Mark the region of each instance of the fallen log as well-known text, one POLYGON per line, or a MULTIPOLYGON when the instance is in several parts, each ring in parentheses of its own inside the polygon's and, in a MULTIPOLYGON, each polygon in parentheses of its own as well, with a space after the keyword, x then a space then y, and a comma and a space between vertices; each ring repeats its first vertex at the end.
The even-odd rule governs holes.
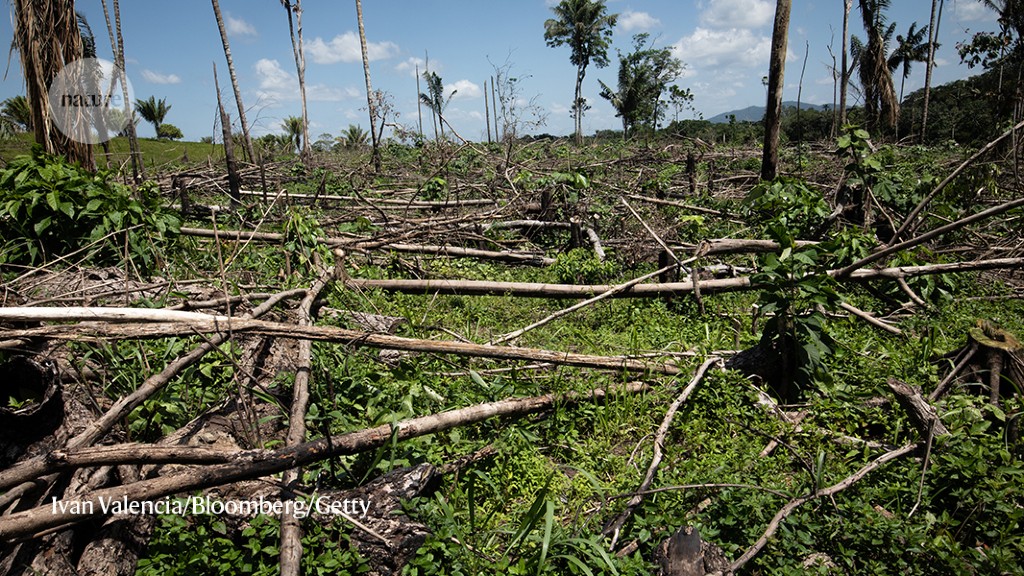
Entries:
POLYGON ((42 532, 74 524, 104 515, 104 506, 114 502, 152 502, 162 498, 244 480, 262 477, 337 456, 357 454, 376 449, 389 443, 441 432, 455 427, 483 421, 498 416, 521 416, 550 408, 556 403, 577 404, 588 401, 601 401, 613 394, 633 394, 647 391, 648 385, 641 382, 633 382, 611 390, 598 389, 582 394, 550 394, 533 397, 508 399, 411 419, 268 451, 251 451, 229 463, 198 468, 119 486, 92 491, 73 501, 62 500, 0 518, 0 541, 11 542, 32 537, 42 532))
POLYGON ((291 324, 239 318, 227 322, 213 321, 131 324, 92 322, 76 324, 52 325, 21 329, 0 328, 0 338, 42 337, 75 340, 90 338, 101 340, 115 339, 155 338, 201 334, 217 334, 225 337, 229 334, 245 332, 269 336, 307 340, 339 342, 353 346, 512 360, 521 360, 599 369, 645 372, 673 375, 681 371, 674 363, 655 363, 628 357, 602 356, 529 348, 494 346, 452 341, 417 339, 325 326, 298 326, 291 324))
MULTIPOLYGON (((502 296, 575 299, 586 298, 615 289, 615 285, 585 285, 432 279, 422 280, 395 279, 375 280, 350 278, 345 282, 348 287, 360 289, 379 289, 398 293, 479 296, 502 296)), ((1005 268, 1010 269, 1024 266, 1024 258, 1004 258, 978 261, 871 269, 854 270, 846 279, 856 281, 866 281, 880 279, 902 279, 918 276, 1005 268)), ((612 296, 618 298, 636 298, 678 296, 694 292, 694 282, 690 282, 639 284, 612 296)), ((749 276, 733 278, 700 280, 698 284, 701 292, 721 292, 759 288, 763 286, 752 283, 749 276)), ((827 273, 836 278, 843 270, 832 270, 827 273)))

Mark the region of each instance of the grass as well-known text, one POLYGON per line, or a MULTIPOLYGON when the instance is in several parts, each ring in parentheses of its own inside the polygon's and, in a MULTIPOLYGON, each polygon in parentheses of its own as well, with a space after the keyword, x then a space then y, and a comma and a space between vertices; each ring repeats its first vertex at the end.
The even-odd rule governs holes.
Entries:
MULTIPOLYGON (((179 167, 201 163, 220 163, 224 159, 223 145, 198 142, 173 141, 148 138, 139 138, 139 144, 146 170, 150 172, 163 172, 179 167)), ((20 155, 27 154, 35 140, 31 133, 21 133, 8 138, 0 139, 0 161, 6 163, 20 155)), ((130 158, 128 140, 123 137, 114 137, 110 142, 109 167, 116 169, 130 166, 130 158)), ((102 166, 104 162, 104 154, 102 146, 94 146, 94 152, 98 164, 102 166)))
MULTIPOLYGON (((1000 291, 970 274, 910 282, 932 304, 899 321, 906 336, 894 336, 851 318, 829 316, 823 329, 837 344, 803 394, 801 428, 774 418, 757 403, 756 387, 736 373, 712 372, 683 406, 670 427, 654 488, 727 483, 744 486, 674 489, 648 496, 623 529, 620 543, 636 543, 636 550, 621 557, 609 556, 601 527, 621 510, 651 461, 653 432, 692 371, 711 351, 753 346, 761 335, 750 330, 756 292, 704 294, 703 313, 691 297, 662 300, 608 300, 525 334, 517 345, 606 355, 693 351, 693 358, 676 357, 685 373, 675 378, 592 371, 565 367, 488 372, 509 363, 425 354, 408 355, 384 365, 375 351, 333 343, 314 344, 309 434, 339 433, 509 397, 588 390, 641 377, 652 385, 647 393, 553 410, 521 420, 492 420, 306 468, 304 482, 326 489, 345 489, 402 467, 427 462, 442 466, 490 445, 495 453, 445 475, 438 492, 406 503, 403 513, 432 532, 405 570, 405 574, 651 574, 654 548, 681 526, 692 525, 734 559, 753 543, 786 500, 842 480, 882 451, 835 441, 839 434, 895 445, 921 440, 901 410, 864 400, 891 396, 884 382, 892 376, 929 391, 939 380, 937 357, 964 345, 967 331, 978 318, 993 319, 1015 334, 1024 334, 1024 302, 970 299, 1000 291), (771 440, 781 441, 774 453, 760 455, 771 440)), ((896 460, 847 491, 797 510, 746 571, 755 574, 802 574, 811 554, 825 554, 839 572, 928 574, 1019 571, 1024 554, 1021 443, 1011 438, 1007 423, 1022 411, 1020 398, 1007 398, 1000 413, 964 389, 938 406, 956 437, 937 444, 923 482, 921 460, 896 460), (908 514, 920 494, 921 505, 914 515, 908 514)), ((336 285, 322 294, 327 306, 404 317, 401 336, 483 342, 544 317, 571 302, 506 297, 441 297, 352 291, 336 285)), ((522 268, 477 261, 376 253, 349 255, 351 276, 381 278, 429 277, 554 282, 579 274, 614 285, 652 270, 652 254, 622 242, 610 250, 616 266, 602 267, 566 249, 567 237, 551 235, 535 241, 560 263, 548 269, 522 268)), ((183 573, 200 564, 210 573, 272 574, 276 569, 276 520, 258 521, 238 531, 212 526, 209 518, 184 521, 163 518, 139 574, 183 573)), ((616 204, 618 191, 636 181, 638 170, 629 162, 601 162, 638 151, 616 147, 571 149, 551 166, 540 148, 524 148, 522 164, 539 173, 583 166, 594 185, 582 194, 606 238, 647 238, 646 232, 616 204)), ((129 418, 134 435, 152 439, 215 403, 210 395, 235 390, 238 371, 222 356, 210 356, 129 418)), ((119 396, 172 355, 170 344, 144 341, 118 346, 75 345, 78 356, 103 360, 110 396, 119 396)), ((385 158, 385 165, 403 165, 406 172, 365 181, 396 187, 428 179, 443 160, 446 181, 483 182, 487 161, 408 148, 385 158)), ((688 222, 682 209, 643 207, 672 243, 715 237, 759 237, 760 226, 711 216, 688 222)), ((335 573, 356 573, 366 565, 350 547, 348 526, 307 520, 307 561, 330 554, 335 573)), ((281 283, 282 247, 252 243, 224 274, 233 285, 281 283)), ((169 273, 179 278, 219 278, 218 260, 208 241, 179 239, 169 273)), ((147 166, 178 166, 186 152, 193 163, 221 152, 213 145, 142 140, 147 166)), ((299 236, 333 234, 353 216, 318 207, 291 217, 299 236)), ((859 307, 881 313, 894 309, 891 289, 843 284, 842 294, 859 307)), ((672 158, 655 158, 642 172, 659 175, 666 189, 685 186, 684 175, 671 169, 672 158)), ((685 201, 738 213, 736 200, 699 196, 685 201)), ((722 260, 744 266, 764 265, 765 256, 733 256, 722 260)), ((726 160, 719 173, 748 167, 746 159, 726 160)), ((308 286, 312 273, 284 279, 289 285, 308 286)), ((832 160, 820 159, 804 167, 831 170, 832 160)), ((320 181, 310 174, 305 185, 314 188, 320 181)), ((896 157, 897 168, 916 165, 896 157)), ((123 159, 123 140, 113 144, 123 159)), ((226 256, 241 244, 224 245, 226 256)), ((274 383, 286 392, 289 379, 274 383)))

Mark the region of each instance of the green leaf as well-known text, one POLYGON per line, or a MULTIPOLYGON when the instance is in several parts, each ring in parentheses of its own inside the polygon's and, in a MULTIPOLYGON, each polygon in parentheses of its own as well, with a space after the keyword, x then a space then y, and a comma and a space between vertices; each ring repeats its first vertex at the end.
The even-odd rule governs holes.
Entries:
POLYGON ((52 217, 48 216, 35 223, 33 227, 36 235, 41 235, 45 230, 49 228, 52 222, 52 217))

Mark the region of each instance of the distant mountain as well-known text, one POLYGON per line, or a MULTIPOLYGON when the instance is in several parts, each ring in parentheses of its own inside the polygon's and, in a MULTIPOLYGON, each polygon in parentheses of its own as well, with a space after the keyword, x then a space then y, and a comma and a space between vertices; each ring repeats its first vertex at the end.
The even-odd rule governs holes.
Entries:
MULTIPOLYGON (((728 123, 730 115, 735 115, 737 121, 762 121, 765 111, 765 106, 750 106, 743 109, 726 112, 715 116, 708 120, 713 123, 728 123)), ((800 104, 801 108, 805 110, 809 109, 820 110, 826 109, 829 106, 823 105, 818 105, 804 102, 800 104)), ((783 108, 796 107, 797 101, 783 101, 783 108)))

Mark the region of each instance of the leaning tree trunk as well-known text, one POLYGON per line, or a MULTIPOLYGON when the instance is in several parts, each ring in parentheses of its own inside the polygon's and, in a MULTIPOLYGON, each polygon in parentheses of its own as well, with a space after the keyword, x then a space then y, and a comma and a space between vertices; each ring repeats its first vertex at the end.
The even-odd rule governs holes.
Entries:
POLYGON ((764 147, 761 171, 761 180, 772 180, 777 176, 778 162, 779 134, 781 121, 784 80, 785 57, 787 49, 788 31, 790 16, 791 0, 777 0, 776 12, 773 30, 769 76, 767 105, 765 119, 765 128, 764 147))
POLYGON ((926 73, 924 91, 921 134, 921 142, 923 143, 925 139, 928 116, 932 71, 934 65, 935 47, 935 25, 937 0, 932 0, 929 28, 929 39, 928 56, 926 64, 926 73))
POLYGON ((212 4, 221 38, 224 52, 226 58, 230 79, 233 89, 244 139, 244 148, 247 156, 250 162, 258 162, 254 153, 243 102, 230 49, 229 41, 223 21, 218 0, 212 0, 212 4))
POLYGON ((381 161, 379 147, 379 141, 376 123, 377 117, 373 94, 366 39, 361 6, 361 0, 355 0, 361 51, 366 88, 372 147, 372 160, 375 172, 380 172, 381 166, 381 161))
MULTIPOLYGON (((83 47, 75 11, 74 0, 14 0, 15 17, 14 34, 24 75, 36 141, 48 153, 65 156, 91 170, 95 169, 91 145, 86 137, 74 138, 63 132, 54 121, 53 111, 48 96, 49 87, 65 65, 83 58, 83 47)), ((64 126, 85 125, 84 119, 66 118, 64 126)), ((80 108, 67 106, 63 112, 69 114, 83 114, 80 108)))

